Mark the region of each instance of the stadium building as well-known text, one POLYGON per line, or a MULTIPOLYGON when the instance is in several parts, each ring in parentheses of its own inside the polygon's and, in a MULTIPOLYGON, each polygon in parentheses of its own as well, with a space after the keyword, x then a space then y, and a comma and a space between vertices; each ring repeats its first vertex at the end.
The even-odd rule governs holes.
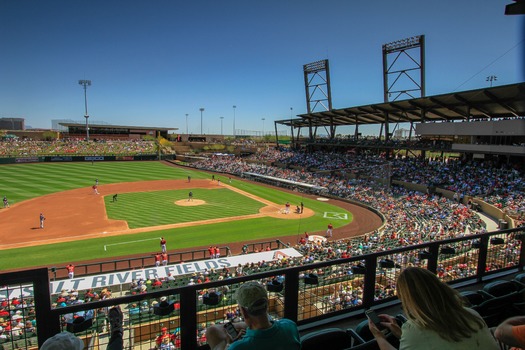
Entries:
MULTIPOLYGON (((168 139, 168 131, 173 130, 179 130, 176 128, 152 127, 140 126, 107 125, 102 124, 89 124, 88 128, 91 139, 119 139, 126 140, 141 139, 147 136, 156 137, 160 136, 168 139)), ((85 138, 87 132, 86 128, 86 124, 76 123, 59 123, 59 125, 67 128, 67 131, 62 134, 64 138, 85 138)))

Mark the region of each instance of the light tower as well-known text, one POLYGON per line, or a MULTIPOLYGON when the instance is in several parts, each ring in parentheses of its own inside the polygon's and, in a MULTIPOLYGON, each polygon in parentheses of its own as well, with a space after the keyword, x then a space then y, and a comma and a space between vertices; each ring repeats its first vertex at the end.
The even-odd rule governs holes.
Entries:
POLYGON ((265 118, 260 119, 262 120, 262 136, 264 139, 264 126, 265 118))
POLYGON ((223 121, 224 117, 222 116, 220 117, 221 123, 221 135, 223 135, 223 121))
POLYGON ((185 114, 186 118, 186 135, 188 135, 188 115, 190 114, 185 114))
POLYGON ((89 133, 88 120, 89 116, 88 114, 87 95, 87 87, 90 86, 91 86, 91 80, 79 80, 78 83, 83 86, 84 90, 85 104, 85 114, 84 116, 86 120, 86 141, 89 141, 89 133))
POLYGON ((201 114, 200 123, 200 133, 202 136, 203 132, 203 112, 205 109, 201 107, 200 110, 199 108, 201 114))
POLYGON ((497 81, 497 76, 493 75, 491 75, 487 77, 486 80, 486 81, 490 82, 490 87, 492 87, 493 83, 493 81, 497 81))

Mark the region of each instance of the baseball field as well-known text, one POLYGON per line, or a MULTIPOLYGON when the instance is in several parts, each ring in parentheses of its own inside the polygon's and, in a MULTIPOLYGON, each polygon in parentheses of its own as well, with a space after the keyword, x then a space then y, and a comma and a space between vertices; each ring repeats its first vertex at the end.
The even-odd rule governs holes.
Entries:
POLYGON ((360 207, 344 205, 333 200, 282 190, 232 177, 215 174, 215 182, 209 173, 152 161, 146 162, 43 163, 6 165, 0 166, 0 195, 7 196, 11 207, 0 209, 0 270, 9 270, 39 266, 52 266, 81 261, 104 260, 140 254, 147 255, 159 251, 159 237, 166 237, 168 251, 183 250, 211 245, 226 246, 279 238, 286 242, 295 243, 304 232, 325 234, 327 224, 332 223, 339 235, 349 236, 369 232, 380 225, 381 219, 360 207), (305 210, 302 214, 294 213, 295 207, 303 201, 305 210), (291 213, 284 214, 285 202, 291 203, 291 213), (44 228, 40 228, 39 213, 45 215, 44 228), (93 188, 98 179, 97 195, 93 188))

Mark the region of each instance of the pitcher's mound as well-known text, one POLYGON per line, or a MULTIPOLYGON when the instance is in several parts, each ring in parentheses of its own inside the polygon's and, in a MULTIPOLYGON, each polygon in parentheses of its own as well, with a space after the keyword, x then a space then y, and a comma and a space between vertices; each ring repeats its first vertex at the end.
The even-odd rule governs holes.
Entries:
POLYGON ((179 200, 175 202, 176 205, 183 206, 195 206, 202 205, 206 203, 204 200, 192 199, 194 200, 189 201, 186 199, 182 200, 179 200))

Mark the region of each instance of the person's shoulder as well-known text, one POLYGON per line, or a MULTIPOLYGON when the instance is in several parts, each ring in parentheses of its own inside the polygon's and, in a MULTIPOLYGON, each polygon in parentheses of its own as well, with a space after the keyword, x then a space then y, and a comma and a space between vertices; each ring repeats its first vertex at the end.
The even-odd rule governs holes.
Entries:
POLYGON ((297 329, 297 326, 295 322, 289 319, 284 318, 276 321, 274 321, 274 324, 278 324, 280 326, 292 328, 297 329))
POLYGON ((229 347, 226 348, 229 350, 244 350, 244 349, 248 350, 252 348, 253 344, 251 343, 251 339, 244 337, 234 342, 229 344, 229 347))
POLYGON ((402 344, 419 344, 431 338, 433 334, 429 334, 429 331, 423 329, 411 321, 409 320, 402 325, 402 344))

